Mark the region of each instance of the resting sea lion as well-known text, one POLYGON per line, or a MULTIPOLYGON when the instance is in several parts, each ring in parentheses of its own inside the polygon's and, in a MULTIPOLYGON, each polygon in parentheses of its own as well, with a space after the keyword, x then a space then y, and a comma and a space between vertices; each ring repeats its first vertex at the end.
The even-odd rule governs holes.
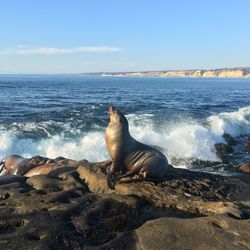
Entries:
POLYGON ((33 168, 26 173, 25 174, 24 176, 29 177, 36 175, 41 175, 48 174, 55 170, 62 168, 75 168, 78 166, 78 162, 74 160, 64 158, 60 160, 55 162, 56 161, 49 162, 43 165, 38 166, 33 168))
POLYGON ((0 175, 23 175, 32 169, 38 166, 50 163, 54 161, 48 158, 40 156, 35 156, 31 158, 25 158, 21 156, 15 155, 4 157, 0 164, 1 166, 2 164, 2 170, 0 170, 0 175))
POLYGON ((24 157, 17 155, 11 155, 2 159, 0 163, 1 168, 0 173, 1 176, 8 175, 13 174, 11 175, 16 175, 17 172, 20 166, 21 162, 22 162, 26 159, 24 157))
POLYGON ((146 179, 150 179, 159 180, 168 173, 172 166, 168 164, 167 158, 161 152, 156 149, 144 144, 139 142, 132 137, 129 132, 129 127, 128 122, 124 114, 114 107, 110 106, 109 111, 110 122, 106 130, 106 143, 107 147, 112 159, 112 164, 109 172, 107 178, 107 183, 110 189, 114 189, 115 183, 119 180, 125 177, 131 176, 135 174, 141 175, 146 179), (121 172, 121 174, 115 177, 115 174, 121 172))

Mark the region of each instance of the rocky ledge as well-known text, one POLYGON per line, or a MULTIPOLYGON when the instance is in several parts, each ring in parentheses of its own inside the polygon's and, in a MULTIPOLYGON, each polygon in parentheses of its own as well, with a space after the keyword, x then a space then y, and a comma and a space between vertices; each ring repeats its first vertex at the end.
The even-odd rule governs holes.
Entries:
POLYGON ((1 176, 0 181, 0 249, 158 249, 249 249, 250 245, 250 183, 248 174, 243 174, 233 177, 228 177, 179 169, 172 170, 166 178, 157 183, 146 181, 136 177, 118 182, 115 190, 108 189, 106 182, 106 171, 109 166, 110 162, 98 163, 90 163, 86 161, 81 161, 70 168, 64 168, 60 171, 55 170, 48 174, 29 177, 21 176, 1 176))

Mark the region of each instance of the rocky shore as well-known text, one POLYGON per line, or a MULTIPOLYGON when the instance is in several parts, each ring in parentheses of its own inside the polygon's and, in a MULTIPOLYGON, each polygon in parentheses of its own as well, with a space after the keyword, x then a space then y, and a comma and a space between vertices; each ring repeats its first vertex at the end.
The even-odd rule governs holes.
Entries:
POLYGON ((225 68, 221 69, 203 70, 174 70, 152 71, 130 72, 105 73, 101 73, 102 76, 131 76, 152 77, 192 77, 213 78, 250 78, 250 67, 239 67, 235 68, 225 68))
POLYGON ((157 183, 142 180, 137 177, 125 179, 117 183, 115 190, 108 189, 106 182, 106 172, 112 162, 89 163, 85 160, 77 162, 65 159, 59 159, 56 164, 60 163, 60 167, 56 168, 48 174, 29 177, 25 176, 9 175, 0 177, 0 249, 250 249, 250 189, 249 174, 245 173, 234 177, 227 177, 182 169, 175 169, 169 173, 168 177, 157 183))
POLYGON ((129 249, 136 249, 140 250, 153 249, 246 249, 250 249, 250 178, 249 151, 250 135, 233 138, 228 134, 224 134, 225 143, 217 143, 214 147, 221 162, 209 162, 198 160, 193 160, 192 170, 171 168, 167 175, 155 182, 145 180, 138 176, 128 177, 116 183, 114 191, 107 186, 107 173, 112 164, 111 160, 92 163, 86 160, 77 161, 60 157, 53 159, 37 156, 30 158, 24 158, 20 156, 12 156, 3 158, 0 180, 0 249, 129 249), (230 171, 231 175, 225 176, 199 171, 212 169, 222 169, 230 171), (239 159, 245 160, 239 165, 239 159))

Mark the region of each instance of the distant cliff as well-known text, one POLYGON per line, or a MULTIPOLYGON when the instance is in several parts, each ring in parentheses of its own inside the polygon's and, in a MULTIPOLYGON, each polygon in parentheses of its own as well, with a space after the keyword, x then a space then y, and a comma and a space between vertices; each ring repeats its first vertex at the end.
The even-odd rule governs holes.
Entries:
POLYGON ((211 77, 222 78, 250 78, 250 67, 239 67, 235 68, 225 68, 221 69, 203 70, 176 70, 156 71, 152 71, 130 72, 126 72, 106 73, 99 73, 103 76, 132 76, 153 77, 198 77, 207 78, 211 77))

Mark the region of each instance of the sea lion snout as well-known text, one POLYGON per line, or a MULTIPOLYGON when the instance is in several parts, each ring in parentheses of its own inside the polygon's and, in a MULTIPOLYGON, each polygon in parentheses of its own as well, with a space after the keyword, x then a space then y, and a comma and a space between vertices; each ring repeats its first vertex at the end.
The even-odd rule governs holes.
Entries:
POLYGON ((114 106, 110 106, 108 112, 108 113, 110 117, 113 116, 121 117, 124 116, 122 112, 115 107, 114 106))
POLYGON ((113 106, 110 106, 108 112, 109 115, 111 115, 118 110, 113 106))
POLYGON ((121 119, 121 113, 118 109, 113 106, 110 106, 108 112, 110 120, 110 123, 113 124, 119 124, 121 119))

